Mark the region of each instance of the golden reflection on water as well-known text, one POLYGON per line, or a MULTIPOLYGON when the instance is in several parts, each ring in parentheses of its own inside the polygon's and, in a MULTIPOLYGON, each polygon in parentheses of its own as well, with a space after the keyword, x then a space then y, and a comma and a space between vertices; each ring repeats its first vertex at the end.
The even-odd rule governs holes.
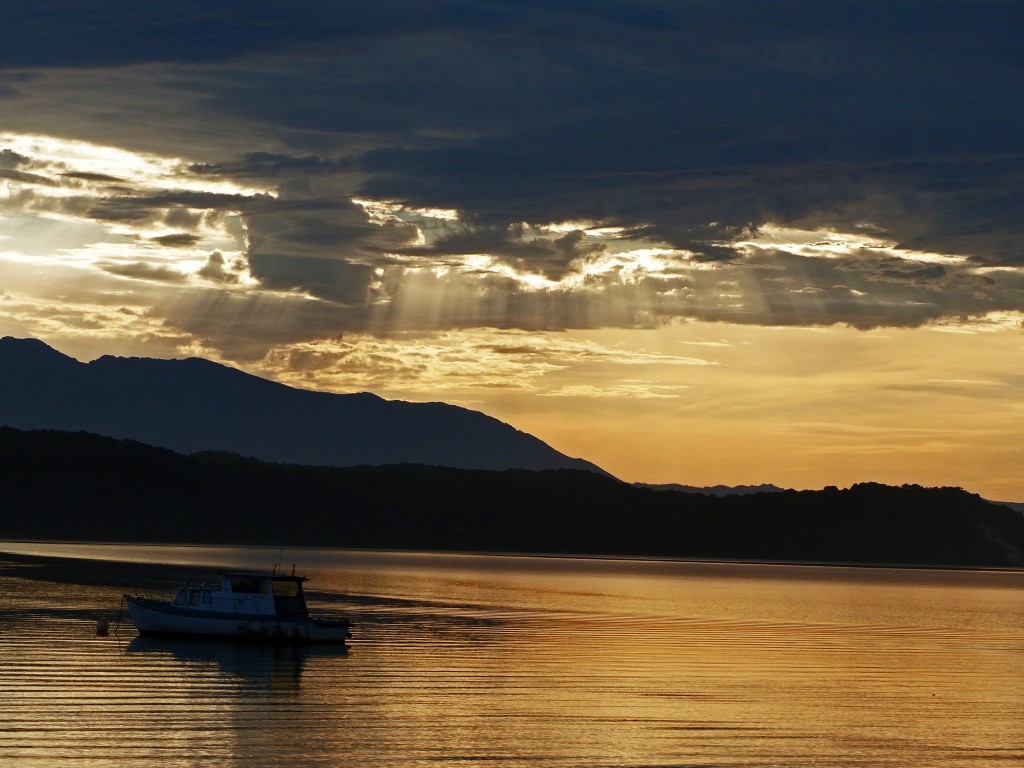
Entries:
MULTIPOLYGON (((114 617, 132 565, 104 571, 88 560, 49 572, 16 565, 0 572, 0 763, 15 765, 191 765, 784 766, 1024 766, 1024 574, 809 568, 750 565, 307 552, 313 607, 355 619, 350 652, 140 639, 123 622, 117 637, 95 638, 95 618, 114 617)), ((236 566, 244 551, 224 561, 236 566)))

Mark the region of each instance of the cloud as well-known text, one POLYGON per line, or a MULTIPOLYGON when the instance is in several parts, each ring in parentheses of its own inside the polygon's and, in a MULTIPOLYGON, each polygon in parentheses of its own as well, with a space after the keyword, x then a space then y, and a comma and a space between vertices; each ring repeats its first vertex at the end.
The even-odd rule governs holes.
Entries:
POLYGON ((563 234, 551 235, 522 223, 501 227, 476 227, 470 226, 450 227, 443 231, 430 244, 396 247, 392 252, 398 255, 415 258, 422 263, 442 265, 461 262, 459 257, 486 255, 520 273, 533 273, 555 282, 568 274, 573 262, 582 258, 592 257, 605 251, 608 247, 605 243, 589 239, 582 230, 573 230, 563 234))
POLYGON ((213 251, 210 255, 206 263, 197 273, 200 276, 214 282, 229 283, 237 283, 240 279, 240 270, 236 264, 233 269, 228 263, 223 254, 219 251, 213 251))
POLYGON ((99 262, 97 266, 112 275, 150 281, 177 283, 184 282, 187 276, 164 265, 155 265, 142 262, 126 263, 115 263, 99 262))
POLYGON ((8 148, 0 149, 0 169, 5 170, 12 170, 17 169, 20 165, 29 163, 29 158, 14 151, 8 148))
POLYGON ((339 259, 326 259, 314 257, 292 256, 261 252, 249 254, 249 264, 252 274, 265 286, 281 290, 291 289, 308 291, 317 296, 348 304, 367 305, 369 297, 369 283, 372 273, 370 268, 339 259))
POLYGON ((0 178, 5 178, 26 184, 38 185, 57 186, 56 182, 44 176, 11 169, 6 169, 0 168, 0 178))
POLYGON ((102 173, 78 171, 70 171, 60 174, 64 177, 74 179, 91 182, 99 182, 122 183, 126 180, 121 178, 102 173))
POLYGON ((684 384, 653 384, 631 376, 612 387, 582 386, 575 388, 559 385, 549 390, 548 378, 586 374, 597 369, 655 370, 677 366, 706 366, 718 364, 713 361, 615 348, 592 341, 574 340, 566 337, 479 329, 456 333, 446 332, 428 335, 403 333, 381 336, 354 334, 311 342, 286 343, 275 347, 256 365, 258 370, 277 379, 298 385, 345 391, 367 386, 379 392, 394 389, 407 393, 436 392, 438 387, 498 390, 526 390, 558 396, 612 397, 631 393, 644 398, 674 397, 688 386, 684 384))
POLYGON ((358 4, 338 3, 338 16, 327 15, 328 5, 320 2, 287 3, 276 0, 228 1, 215 8, 206 3, 188 0, 178 3, 173 13, 157 6, 138 6, 127 10, 115 0, 101 0, 85 6, 70 1, 53 0, 9 19, 0 28, 0 67, 99 67, 149 61, 211 61, 263 50, 358 34, 362 17, 358 4))
POLYGON ((629 381, 606 386, 580 385, 567 385, 554 391, 543 393, 544 396, 554 397, 585 398, 611 398, 668 399, 679 397, 681 392, 690 388, 684 385, 662 385, 643 382, 629 381))
POLYGON ((182 247, 195 245, 202 237, 189 233, 173 233, 150 238, 160 245, 168 247, 182 247))
MULTIPOLYGON (((106 273, 230 292, 262 291, 275 307, 287 292, 306 299, 307 334, 487 327, 536 330, 654 326, 679 318, 780 325, 845 323, 860 328, 903 326, 1023 309, 1024 114, 1014 87, 1024 68, 1017 31, 1023 15, 1014 3, 739 2, 472 3, 231 2, 212 9, 189 0, 173 14, 153 6, 115 14, 110 0, 88 6, 56 0, 0 26, 0 80, 17 99, 0 142, 0 207, 15 214, 102 227, 114 245, 131 238, 138 251, 75 252, 106 273), (836 248, 815 247, 823 230, 835 235, 836 248), (794 235, 788 242, 770 240, 781 227, 794 235), (921 253, 952 258, 922 262, 921 253)), ((255 299, 203 294, 204 313, 168 322, 207 327, 209 313, 255 299)))
POLYGON ((298 156, 266 152, 249 152, 237 159, 218 163, 198 163, 190 165, 189 170, 194 173, 230 178, 239 178, 274 180, 290 176, 328 175, 353 170, 355 163, 353 158, 324 158, 309 154, 298 156))

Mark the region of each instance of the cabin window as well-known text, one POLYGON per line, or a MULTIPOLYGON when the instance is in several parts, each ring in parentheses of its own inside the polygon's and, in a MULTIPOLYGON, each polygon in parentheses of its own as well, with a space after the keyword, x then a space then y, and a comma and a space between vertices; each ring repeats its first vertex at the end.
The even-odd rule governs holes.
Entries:
POLYGON ((199 600, 199 595, 198 591, 193 590, 189 592, 189 605, 193 606, 198 604, 199 600))
POLYGON ((207 604, 212 603, 212 598, 211 591, 205 589, 202 594, 202 602, 207 604))
POLYGON ((297 582, 289 581, 279 581, 273 581, 273 594, 278 597, 297 597, 299 594, 299 585, 297 582))
POLYGON ((266 580, 255 577, 231 577, 231 587, 232 591, 237 593, 260 594, 267 594, 266 580))
POLYGON ((186 592, 183 590, 178 592, 173 602, 173 605, 180 606, 184 606, 186 603, 186 592))

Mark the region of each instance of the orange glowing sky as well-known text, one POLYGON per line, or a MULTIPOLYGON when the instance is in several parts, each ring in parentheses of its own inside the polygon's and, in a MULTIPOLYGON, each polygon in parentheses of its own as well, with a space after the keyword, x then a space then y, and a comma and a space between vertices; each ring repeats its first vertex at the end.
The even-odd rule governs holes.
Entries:
POLYGON ((104 355, 202 356, 299 387, 454 403, 481 410, 630 481, 818 487, 866 481, 960 486, 993 499, 1024 501, 1024 227, 1019 216, 1024 114, 1011 87, 1024 65, 1010 4, 976 15, 973 4, 949 3, 943 23, 908 30, 900 8, 870 7, 853 17, 830 5, 834 28, 791 0, 760 16, 755 3, 597 3, 587 11, 484 2, 472 18, 442 5, 321 8, 317 3, 225 9, 221 16, 190 2, 174 18, 154 7, 125 20, 68 6, 68 17, 25 14, 0 32, 20 42, 0 54, 0 335, 35 337, 82 360, 104 355), (925 63, 939 47, 949 64, 941 73, 925 63), (81 33, 96 41, 89 49, 61 44, 81 33))

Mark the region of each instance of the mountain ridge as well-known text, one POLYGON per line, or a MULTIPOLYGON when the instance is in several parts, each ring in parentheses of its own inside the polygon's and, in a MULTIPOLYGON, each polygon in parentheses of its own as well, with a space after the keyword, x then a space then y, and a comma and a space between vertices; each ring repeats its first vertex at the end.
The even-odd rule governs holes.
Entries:
POLYGON ((0 338, 0 424, 21 429, 54 429, 89 432, 189 453, 206 450, 224 450, 273 462, 336 466, 368 464, 419 463, 470 469, 574 469, 609 474, 590 462, 562 454, 536 437, 485 414, 450 404, 389 401, 371 393, 337 394, 298 389, 201 358, 176 360, 105 355, 85 364, 37 340, 0 338))
POLYGON ((640 487, 662 492, 671 492, 705 494, 714 496, 745 495, 756 493, 773 493, 780 492, 787 489, 771 484, 745 485, 729 486, 721 484, 710 486, 695 486, 675 483, 659 484, 638 482, 633 485, 640 487))

